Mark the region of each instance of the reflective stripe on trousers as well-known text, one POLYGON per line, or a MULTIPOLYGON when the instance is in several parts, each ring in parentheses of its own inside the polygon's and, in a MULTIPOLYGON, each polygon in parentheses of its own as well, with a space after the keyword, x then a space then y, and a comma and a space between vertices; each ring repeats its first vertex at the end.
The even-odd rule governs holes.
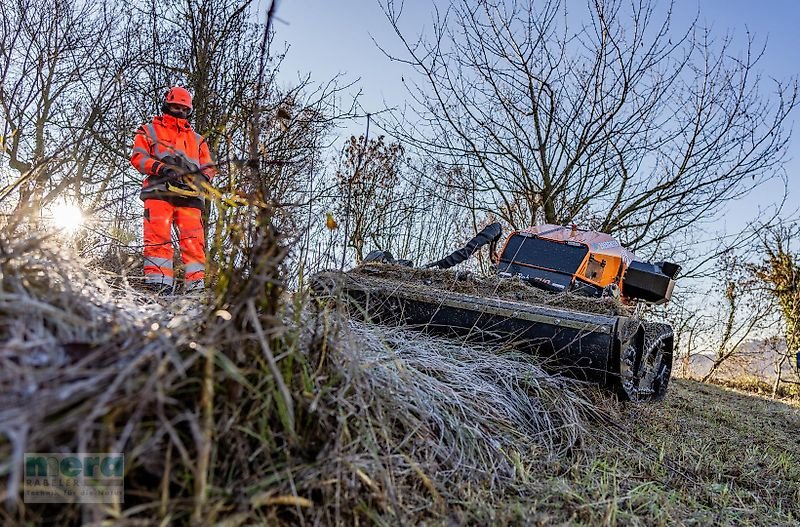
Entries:
POLYGON ((149 266, 159 268, 164 270, 173 268, 173 262, 171 258, 162 258, 153 256, 149 257, 145 255, 145 267, 149 266))
POLYGON ((185 265, 185 272, 187 276, 193 275, 199 272, 204 272, 205 268, 204 263, 195 262, 197 263, 189 263, 185 265))

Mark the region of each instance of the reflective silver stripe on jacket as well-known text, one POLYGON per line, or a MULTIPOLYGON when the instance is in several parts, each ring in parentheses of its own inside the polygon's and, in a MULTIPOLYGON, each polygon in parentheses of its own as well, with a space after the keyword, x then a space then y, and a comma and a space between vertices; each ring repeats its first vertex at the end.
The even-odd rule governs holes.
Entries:
MULTIPOLYGON (((144 156, 139 162, 137 167, 140 173, 146 174, 146 162, 148 158, 152 158, 151 152, 145 149, 137 147, 133 147, 133 152, 143 154, 144 156)), ((145 125, 145 132, 142 134, 152 142, 154 141, 155 132, 151 125, 145 125)))
POLYGON ((158 141, 158 137, 156 133, 154 125, 153 126, 152 122, 145 125, 147 133, 147 135, 150 139, 153 144, 156 144, 158 141))

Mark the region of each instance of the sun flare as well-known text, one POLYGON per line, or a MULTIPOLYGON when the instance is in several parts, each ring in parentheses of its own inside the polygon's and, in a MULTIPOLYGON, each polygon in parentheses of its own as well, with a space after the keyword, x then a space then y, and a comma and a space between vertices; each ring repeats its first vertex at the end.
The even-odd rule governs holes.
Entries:
POLYGON ((50 207, 50 215, 54 226, 59 229, 67 233, 74 233, 81 228, 85 220, 84 216, 80 208, 74 204, 66 202, 59 202, 50 207))

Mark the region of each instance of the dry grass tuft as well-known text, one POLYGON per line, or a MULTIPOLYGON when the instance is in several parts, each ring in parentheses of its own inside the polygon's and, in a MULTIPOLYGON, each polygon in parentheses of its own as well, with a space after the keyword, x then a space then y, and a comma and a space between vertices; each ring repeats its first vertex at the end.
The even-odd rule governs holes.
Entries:
MULTIPOLYGON (((509 353, 498 355, 490 349, 456 344, 398 328, 377 327, 350 320, 339 336, 336 359, 350 372, 340 388, 331 395, 330 404, 339 408, 340 427, 331 453, 342 465, 331 483, 330 497, 335 499, 347 485, 361 486, 373 501, 371 505, 385 521, 420 521, 414 511, 424 511, 431 503, 443 509, 444 504, 470 499, 470 489, 491 489, 499 496, 509 493, 516 494, 539 470, 571 451, 580 443, 591 404, 574 392, 574 382, 549 376, 528 357, 509 353)), ((342 518, 338 509, 339 516, 326 519, 336 522, 342 518)))
POLYGON ((547 375, 526 357, 443 341, 395 328, 368 327, 326 310, 310 310, 302 295, 282 308, 281 262, 286 251, 273 229, 261 228, 247 236, 247 249, 220 263, 216 288, 208 298, 158 303, 124 285, 116 286, 46 239, 0 235, 0 493, 0 523, 66 525, 112 521, 120 525, 164 524, 351 524, 356 521, 411 523, 445 518, 450 503, 472 499, 477 488, 518 495, 539 468, 571 451, 580 442, 591 405, 573 390, 575 384, 547 375), (105 452, 126 453, 125 503, 112 505, 27 505, 21 501, 23 452, 105 452))

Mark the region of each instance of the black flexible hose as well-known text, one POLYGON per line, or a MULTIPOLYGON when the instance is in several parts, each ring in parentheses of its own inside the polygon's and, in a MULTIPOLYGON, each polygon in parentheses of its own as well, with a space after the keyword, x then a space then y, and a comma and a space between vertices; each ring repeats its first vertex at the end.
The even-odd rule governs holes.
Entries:
POLYGON ((448 269, 466 260, 482 247, 488 244, 497 242, 502 235, 502 228, 500 223, 492 223, 481 231, 462 248, 454 252, 442 259, 428 264, 422 267, 427 268, 437 267, 440 269, 448 269))

